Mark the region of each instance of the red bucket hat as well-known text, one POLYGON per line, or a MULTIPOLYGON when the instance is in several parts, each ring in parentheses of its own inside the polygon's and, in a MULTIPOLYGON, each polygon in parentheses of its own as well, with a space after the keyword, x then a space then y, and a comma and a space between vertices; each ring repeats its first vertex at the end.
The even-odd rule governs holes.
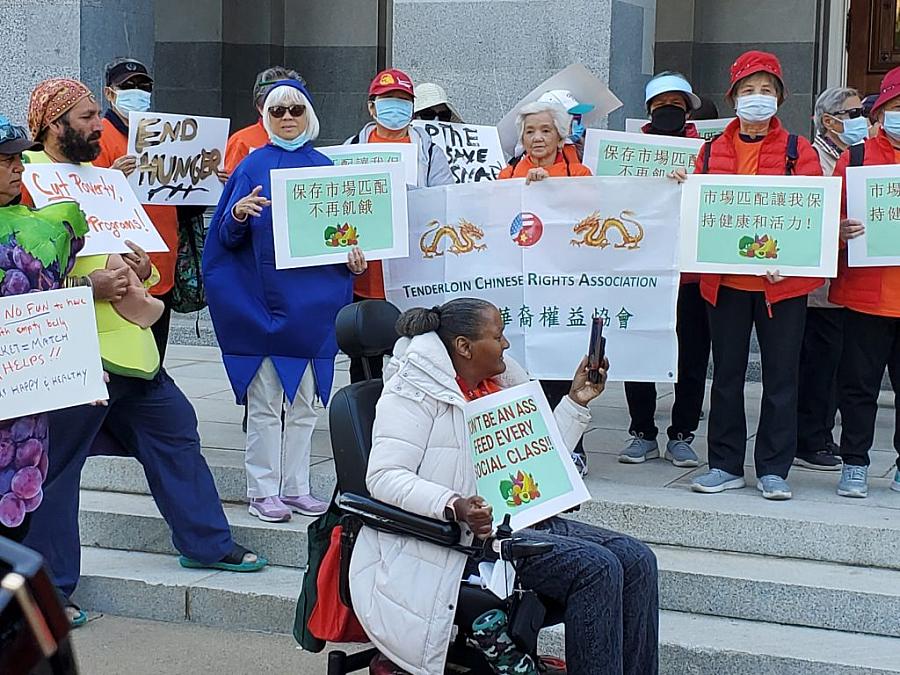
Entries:
POLYGON ((775 55, 767 52, 753 50, 743 53, 732 65, 730 71, 730 84, 727 96, 731 97, 735 86, 739 81, 756 73, 765 72, 775 76, 782 85, 782 90, 785 91, 782 69, 780 62, 775 55))
POLYGON ((368 92, 370 96, 378 96, 393 91, 402 91, 414 97, 414 88, 412 80, 407 74, 400 70, 396 69, 387 69, 377 74, 371 83, 368 92))
POLYGON ((900 67, 896 67, 888 72, 884 77, 881 83, 880 90, 880 94, 873 105, 870 113, 873 117, 879 108, 900 95, 900 67))

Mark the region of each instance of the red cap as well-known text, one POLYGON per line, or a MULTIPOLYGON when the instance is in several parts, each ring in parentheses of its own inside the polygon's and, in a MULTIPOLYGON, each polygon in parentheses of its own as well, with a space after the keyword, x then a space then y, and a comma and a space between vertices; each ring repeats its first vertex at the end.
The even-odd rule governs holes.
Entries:
POLYGON ((402 91, 414 97, 414 89, 412 79, 405 73, 397 69, 387 69, 377 74, 371 83, 369 89, 369 96, 376 96, 381 95, 392 91, 402 91))
POLYGON ((782 68, 778 58, 773 54, 756 50, 746 52, 737 58, 730 68, 730 85, 727 96, 732 96, 735 84, 739 81, 756 73, 765 72, 774 75, 784 87, 782 68))
POLYGON ((879 108, 900 95, 900 67, 896 67, 888 72, 884 77, 881 83, 880 90, 880 94, 873 105, 870 113, 873 117, 879 108))

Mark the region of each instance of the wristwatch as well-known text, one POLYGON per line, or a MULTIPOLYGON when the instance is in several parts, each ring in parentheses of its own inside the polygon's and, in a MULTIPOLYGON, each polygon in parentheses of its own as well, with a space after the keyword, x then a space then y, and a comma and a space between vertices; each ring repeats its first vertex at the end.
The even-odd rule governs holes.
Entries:
POLYGON ((457 521, 455 510, 454 508, 455 504, 460 498, 459 496, 454 496, 448 503, 445 507, 444 512, 445 517, 448 521, 453 522, 457 521))

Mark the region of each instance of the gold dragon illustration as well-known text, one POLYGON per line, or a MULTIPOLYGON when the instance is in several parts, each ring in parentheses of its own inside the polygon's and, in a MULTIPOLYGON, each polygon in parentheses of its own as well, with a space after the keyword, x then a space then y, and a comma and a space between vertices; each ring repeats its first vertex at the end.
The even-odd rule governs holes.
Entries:
POLYGON ((484 237, 484 231, 466 219, 460 219, 458 227, 450 225, 441 225, 438 220, 431 220, 426 227, 426 231, 420 239, 420 247, 424 258, 432 258, 443 255, 448 251, 456 255, 485 250, 487 245, 476 243, 484 237), (443 237, 450 239, 452 244, 444 251, 437 250, 443 237), (433 234, 430 245, 426 245, 426 238, 433 234))
POLYGON ((613 244, 614 248, 637 249, 644 236, 644 230, 640 223, 633 219, 634 212, 627 210, 623 210, 618 218, 614 217, 607 218, 601 221, 599 211, 596 211, 582 220, 573 227, 574 234, 581 235, 582 239, 572 239, 569 244, 580 247, 584 245, 592 247, 606 248, 611 244, 607 235, 610 229, 617 229, 622 238, 622 242, 613 244), (625 223, 630 223, 637 227, 637 234, 631 233, 625 223))

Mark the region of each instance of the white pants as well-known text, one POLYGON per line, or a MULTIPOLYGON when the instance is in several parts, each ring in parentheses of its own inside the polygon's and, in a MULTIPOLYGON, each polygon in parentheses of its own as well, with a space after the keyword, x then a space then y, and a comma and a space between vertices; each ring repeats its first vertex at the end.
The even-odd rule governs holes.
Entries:
POLYGON ((303 496, 310 493, 309 472, 312 438, 318 416, 313 406, 316 393, 315 381, 311 364, 305 370, 292 405, 285 396, 282 385, 272 361, 266 357, 249 386, 247 400, 248 409, 245 462, 248 484, 248 498, 261 498, 276 496, 303 496), (285 409, 284 429, 283 434, 281 416, 283 405, 285 409))

